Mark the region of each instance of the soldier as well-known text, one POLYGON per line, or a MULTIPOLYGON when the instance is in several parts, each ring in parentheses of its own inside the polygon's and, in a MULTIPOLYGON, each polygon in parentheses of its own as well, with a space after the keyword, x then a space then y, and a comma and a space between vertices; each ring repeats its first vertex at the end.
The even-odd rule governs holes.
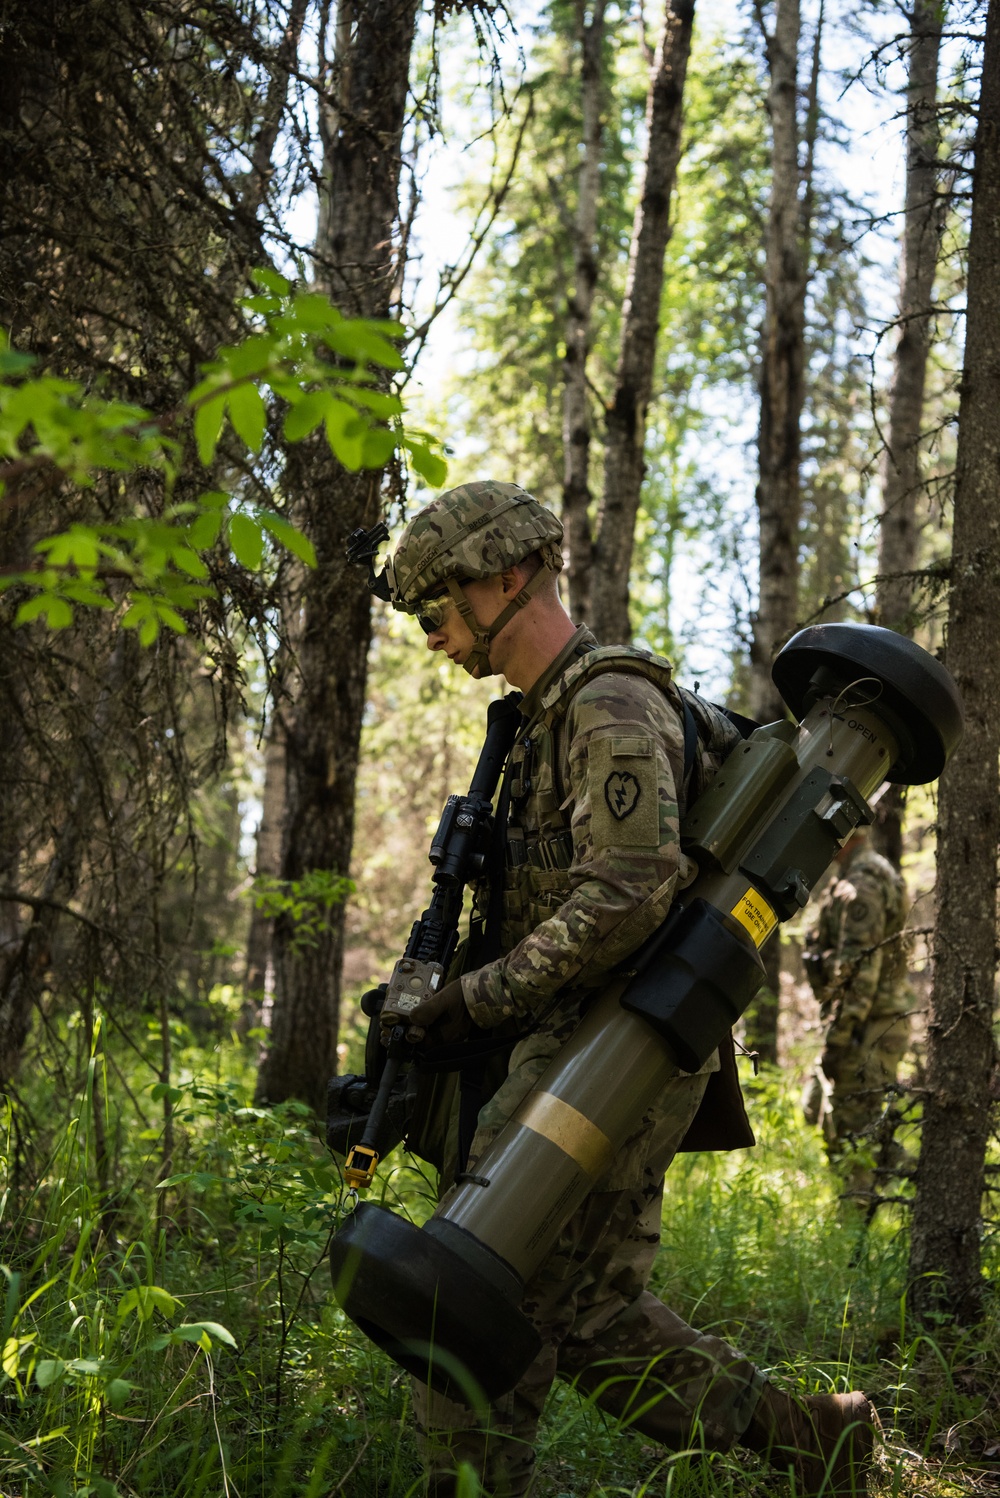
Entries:
MULTIPOLYGON (((484 481, 446 492, 409 522, 385 571, 394 604, 418 616, 428 644, 476 677, 500 674, 523 692, 521 728, 498 803, 509 807, 498 954, 451 980, 410 1014, 410 1039, 449 1042, 482 1028, 512 1024, 520 1034, 505 1079, 481 1111, 465 1168, 470 1171, 578 1023, 588 999, 607 983, 609 971, 661 923, 674 895, 696 872, 679 847, 679 809, 705 786, 738 736, 719 711, 678 691, 666 662, 639 650, 599 646, 564 610, 557 591, 562 523, 517 485, 484 481)), ((645 1288, 658 1250, 664 1171, 679 1147, 734 1147, 754 1142, 741 1103, 731 1040, 696 1074, 676 1077, 564 1229, 556 1246, 526 1287, 523 1307, 542 1337, 544 1347, 518 1386, 483 1415, 416 1384, 414 1399, 421 1450, 434 1498, 455 1494, 459 1464, 471 1463, 489 1495, 511 1498, 528 1493, 533 1475, 535 1433, 547 1394, 556 1374, 572 1379, 603 1408, 645 1435, 678 1450, 695 1443, 720 1451, 740 1443, 796 1474, 799 1493, 860 1494, 873 1438, 874 1413, 863 1393, 790 1398, 725 1341, 689 1327, 645 1288)), ((476 897, 488 908, 490 889, 476 897)))
POLYGON ((908 1045, 912 995, 907 982, 908 944, 904 935, 908 905, 904 880, 891 864, 869 846, 864 833, 854 836, 838 854, 834 879, 824 894, 816 921, 806 936, 805 965, 826 1026, 824 1050, 817 1065, 829 1085, 828 1109, 819 1102, 824 1088, 819 1076, 807 1096, 806 1112, 811 1122, 819 1122, 822 1113, 830 1160, 837 1162, 847 1153, 846 1182, 852 1199, 871 1192, 875 1181, 870 1152, 852 1152, 851 1147, 871 1135, 884 1106, 886 1088, 896 1081, 899 1065, 908 1045))

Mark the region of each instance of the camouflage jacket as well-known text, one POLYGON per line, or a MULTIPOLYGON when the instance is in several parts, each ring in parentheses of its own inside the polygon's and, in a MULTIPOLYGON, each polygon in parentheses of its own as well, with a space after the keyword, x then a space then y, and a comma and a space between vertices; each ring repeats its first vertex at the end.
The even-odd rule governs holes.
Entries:
POLYGON ((904 881, 888 861, 866 845, 861 845, 841 868, 823 896, 817 917, 805 940, 805 961, 810 980, 820 1002, 824 1020, 828 1023, 827 1046, 846 1046, 866 1023, 907 1012, 912 1005, 907 980, 909 945, 905 930, 908 905, 904 881))
MULTIPOLYGON (((660 658, 621 647, 598 647, 588 631, 580 629, 521 705, 526 722, 512 753, 508 862, 504 886, 503 956, 462 978, 467 1006, 476 1022, 486 1027, 511 1019, 532 1031, 514 1049, 507 1078, 481 1112, 472 1156, 479 1157, 578 1024, 584 997, 609 983, 610 970, 641 943, 662 920, 677 890, 693 879, 696 869, 679 847, 679 801, 694 799, 740 737, 725 717, 700 699, 688 698, 699 735, 686 798, 677 794, 684 776, 684 735, 679 690, 670 680, 670 666, 660 658), (612 660, 633 669, 612 669, 612 660)), ((649 1119, 617 1156, 603 1189, 629 1187, 641 1177, 649 1119)), ((718 1070, 717 1053, 702 1070, 718 1070)))
MULTIPOLYGON (((512 754, 507 868, 504 890, 503 956, 464 978, 466 1002, 476 1023, 487 1027, 508 1019, 538 1019, 558 996, 593 989, 660 924, 677 890, 696 872, 680 848, 678 790, 684 774, 684 738, 679 695, 666 662, 646 652, 598 646, 589 632, 580 628, 521 705, 526 721, 512 754)), ((696 699, 689 700, 698 720, 698 746, 688 796, 699 792, 740 736, 721 713, 696 699)))

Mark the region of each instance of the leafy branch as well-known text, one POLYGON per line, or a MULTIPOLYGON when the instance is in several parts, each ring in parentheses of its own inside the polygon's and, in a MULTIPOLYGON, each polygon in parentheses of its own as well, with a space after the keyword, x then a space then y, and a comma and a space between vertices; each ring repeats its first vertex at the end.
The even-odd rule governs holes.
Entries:
POLYGON ((335 458, 350 472, 383 467, 398 450, 429 485, 440 486, 447 471, 437 438, 404 427, 402 399, 386 386, 404 367, 399 324, 346 318, 322 295, 297 290, 271 270, 255 271, 256 292, 240 302, 251 323, 247 336, 202 368, 202 378, 179 405, 163 413, 91 394, 80 383, 35 373, 35 357, 11 349, 0 334, 0 513, 56 497, 67 483, 83 490, 102 477, 150 472, 162 475, 168 500, 159 514, 144 509, 114 521, 71 524, 39 540, 33 547, 38 562, 26 569, 0 572, 0 587, 27 589, 14 618, 20 625, 42 617, 53 630, 71 625, 76 607, 123 608, 122 625, 137 629, 142 645, 152 644, 162 627, 186 633, 185 614, 214 592, 204 554, 226 546, 239 565, 256 572, 265 564, 268 540, 314 567, 317 558, 309 538, 281 514, 222 489, 210 488, 192 501, 170 502, 190 430, 201 466, 211 468, 228 427, 226 458, 261 455, 268 426, 282 402, 281 430, 286 443, 300 442, 321 428, 335 458))

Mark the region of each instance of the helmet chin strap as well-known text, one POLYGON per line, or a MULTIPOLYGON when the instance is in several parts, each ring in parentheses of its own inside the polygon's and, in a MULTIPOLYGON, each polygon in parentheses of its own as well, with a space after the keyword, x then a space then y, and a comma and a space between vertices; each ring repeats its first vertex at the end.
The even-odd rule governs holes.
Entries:
POLYGON ((455 577, 447 579, 447 588, 456 606, 467 625, 473 638, 473 645, 463 665, 463 669, 478 680, 497 673, 489 661, 489 645, 515 614, 526 605, 544 580, 547 572, 554 569, 546 562, 524 585, 513 599, 489 626, 482 626, 475 616, 468 600, 455 577))

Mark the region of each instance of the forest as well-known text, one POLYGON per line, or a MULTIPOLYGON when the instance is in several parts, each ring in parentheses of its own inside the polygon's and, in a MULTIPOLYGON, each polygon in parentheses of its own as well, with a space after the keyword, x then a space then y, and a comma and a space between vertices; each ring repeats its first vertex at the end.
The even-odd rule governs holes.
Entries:
MULTIPOLYGON (((344 1314, 331 1290, 329 1247, 357 1202, 326 1139, 328 1081, 370 1065, 361 995, 388 979, 432 893, 429 846, 447 797, 467 793, 500 679, 473 680, 371 591, 347 538, 386 522, 382 561, 411 517, 445 490, 484 479, 522 485, 564 523, 563 604, 602 644, 636 645, 670 660, 676 682, 762 725, 789 718, 771 663, 799 629, 856 622, 894 631, 948 670, 964 702, 965 730, 939 777, 874 795, 870 843, 907 899, 898 926, 867 939, 864 961, 895 965, 909 1028, 863 1127, 835 1139, 836 1092, 809 942, 836 873, 763 946, 766 980, 735 1029, 753 1148, 679 1154, 668 1171, 652 1291, 687 1321, 732 1343, 779 1384, 811 1393, 865 1390, 882 1426, 870 1491, 891 1498, 992 1494, 1000 1481, 1000 1243, 996 987, 1000 750, 1000 0, 406 0, 0 0, 0 1495, 4 1498, 405 1498, 425 1492, 409 1377, 344 1314)), ((668 1449, 566 1377, 554 1384, 537 1439, 536 1498, 785 1493, 789 1481, 747 1450, 668 1449)), ((402 1144, 382 1160, 367 1198, 422 1226, 438 1201, 435 1168, 402 1144)), ((489 1494, 468 1465, 453 1492, 489 1494)))

